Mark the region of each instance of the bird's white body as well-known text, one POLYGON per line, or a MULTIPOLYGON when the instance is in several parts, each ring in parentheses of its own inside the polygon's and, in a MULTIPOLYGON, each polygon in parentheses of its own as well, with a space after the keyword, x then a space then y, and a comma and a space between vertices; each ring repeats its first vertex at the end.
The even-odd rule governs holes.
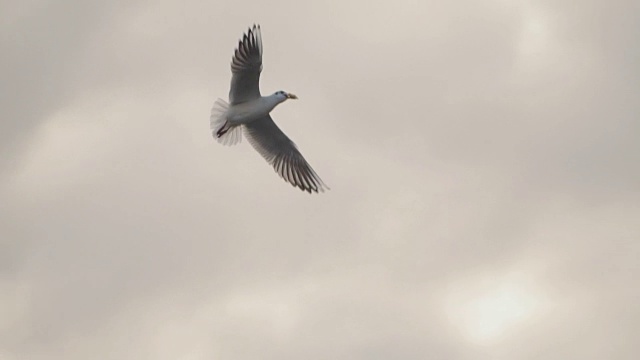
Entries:
POLYGON ((242 103, 229 106, 229 107, 226 113, 226 118, 233 126, 245 124, 262 118, 270 113, 277 105, 283 101, 283 99, 274 95, 264 96, 242 103))

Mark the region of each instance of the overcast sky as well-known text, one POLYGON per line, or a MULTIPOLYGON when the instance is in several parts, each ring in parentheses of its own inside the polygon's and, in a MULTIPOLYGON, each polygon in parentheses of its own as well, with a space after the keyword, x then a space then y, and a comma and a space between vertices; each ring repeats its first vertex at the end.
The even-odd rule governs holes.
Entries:
POLYGON ((636 1, 560 0, 352 1, 169 1, 1 0, 0 15, 0 359, 5 360, 205 360, 306 359, 310 360, 433 359, 471 360, 588 359, 637 359, 640 353, 640 220, 640 3, 636 1), (283 89, 297 94, 301 100, 285 102, 271 114, 332 190, 312 196, 284 183, 246 140, 236 147, 223 147, 211 138, 208 115, 215 98, 228 98, 231 56, 239 38, 253 22, 262 25, 264 52, 261 86, 264 95, 283 89))

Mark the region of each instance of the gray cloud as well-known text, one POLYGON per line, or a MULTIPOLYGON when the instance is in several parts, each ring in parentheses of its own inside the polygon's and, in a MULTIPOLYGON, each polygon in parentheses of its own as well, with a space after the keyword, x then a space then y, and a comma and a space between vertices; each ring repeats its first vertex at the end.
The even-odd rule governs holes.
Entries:
POLYGON ((638 290, 631 286, 638 275, 638 149, 637 141, 639 108, 633 96, 640 91, 637 62, 640 40, 633 2, 460 2, 450 4, 337 2, 324 5, 280 1, 256 4, 174 3, 65 3, 59 6, 36 1, 2 10, 3 78, 7 79, 2 98, 0 198, 0 357, 11 359, 129 359, 370 358, 529 359, 633 359, 639 350, 631 337, 639 331, 638 290), (263 24, 265 50, 262 92, 284 89, 298 94, 302 100, 278 108, 273 115, 332 189, 321 196, 307 196, 283 183, 246 142, 235 148, 219 147, 209 136, 207 118, 213 100, 228 93, 230 55, 241 32, 254 21, 263 24))

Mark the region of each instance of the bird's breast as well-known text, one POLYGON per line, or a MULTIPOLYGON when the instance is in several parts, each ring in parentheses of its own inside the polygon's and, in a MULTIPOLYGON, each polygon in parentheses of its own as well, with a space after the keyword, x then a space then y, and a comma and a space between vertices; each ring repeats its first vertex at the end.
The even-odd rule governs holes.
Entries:
POLYGON ((227 114, 227 120, 234 124, 242 124, 251 122, 260 119, 269 114, 271 110, 275 107, 275 104, 271 104, 267 99, 261 98, 238 104, 232 105, 230 107, 227 114))

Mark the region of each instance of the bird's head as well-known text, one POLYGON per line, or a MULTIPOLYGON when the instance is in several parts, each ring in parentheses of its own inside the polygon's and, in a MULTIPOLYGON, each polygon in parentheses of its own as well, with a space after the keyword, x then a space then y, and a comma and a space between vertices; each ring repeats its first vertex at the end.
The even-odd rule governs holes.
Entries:
POLYGON ((299 98, 295 95, 291 93, 288 93, 284 91, 278 91, 274 93, 274 96, 280 100, 280 102, 284 101, 288 99, 297 99, 299 98))

